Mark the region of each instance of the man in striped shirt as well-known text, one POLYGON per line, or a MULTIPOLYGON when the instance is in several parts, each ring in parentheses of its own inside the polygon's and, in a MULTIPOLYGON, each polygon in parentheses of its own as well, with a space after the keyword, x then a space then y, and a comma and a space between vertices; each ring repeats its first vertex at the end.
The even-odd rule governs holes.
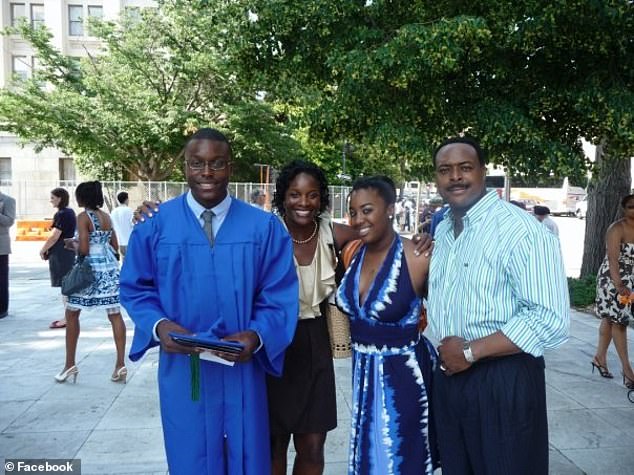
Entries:
POLYGON ((433 156, 438 191, 451 207, 435 233, 436 242, 430 270, 428 313, 430 328, 440 343, 438 348, 440 364, 434 374, 433 402, 443 474, 548 474, 548 439, 543 356, 544 349, 558 347, 566 341, 569 333, 569 303, 566 278, 559 244, 556 237, 521 209, 499 199, 496 192, 487 193, 485 183, 486 168, 484 155, 478 143, 465 137, 446 140, 436 151, 433 156))

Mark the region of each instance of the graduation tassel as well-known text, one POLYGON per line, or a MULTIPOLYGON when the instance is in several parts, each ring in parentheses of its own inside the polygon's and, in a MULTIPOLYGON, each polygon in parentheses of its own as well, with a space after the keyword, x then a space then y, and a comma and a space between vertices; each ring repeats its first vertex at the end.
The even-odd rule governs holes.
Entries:
POLYGON ((190 356, 191 380, 191 397, 192 401, 198 401, 200 398, 200 357, 198 353, 192 353, 190 356))

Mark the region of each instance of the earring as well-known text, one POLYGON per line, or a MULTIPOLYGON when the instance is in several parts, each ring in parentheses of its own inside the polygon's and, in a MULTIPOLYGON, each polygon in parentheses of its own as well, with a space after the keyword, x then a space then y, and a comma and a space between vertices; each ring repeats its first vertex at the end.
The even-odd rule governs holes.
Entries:
POLYGON ((389 217, 388 215, 389 219, 393 219, 393 215, 389 215, 389 217))

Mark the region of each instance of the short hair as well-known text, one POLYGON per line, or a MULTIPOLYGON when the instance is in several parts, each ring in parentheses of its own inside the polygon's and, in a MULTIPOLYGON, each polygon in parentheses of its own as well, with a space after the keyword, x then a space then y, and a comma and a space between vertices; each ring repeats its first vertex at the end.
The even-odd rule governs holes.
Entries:
POLYGON ((464 144, 470 146, 474 149, 476 153, 481 166, 485 166, 487 162, 486 156, 479 144, 475 139, 468 137, 453 137, 448 139, 447 139, 437 146, 433 153, 433 165, 436 166, 436 162, 437 156, 440 150, 444 147, 448 145, 455 144, 464 144))
POLYGON ((58 205, 58 209, 60 210, 68 207, 70 199, 68 191, 63 188, 54 188, 50 193, 58 198, 60 198, 60 201, 58 205))
POLYGON ((621 207, 624 208, 626 207, 628 202, 633 199, 634 199, 634 194, 631 194, 624 196, 621 201, 621 207))
POLYGON ((201 128, 196 131, 187 141, 184 148, 187 148, 189 144, 193 141, 198 140, 205 140, 216 141, 226 143, 229 149, 230 156, 233 157, 232 147, 229 141, 225 135, 217 129, 209 128, 201 128))
POLYGON ((524 202, 514 200, 510 200, 510 203, 524 210, 526 210, 526 206, 524 202))
POLYGON ((101 183, 98 181, 89 181, 87 182, 83 182, 78 185, 75 191, 75 196, 77 201, 80 206, 90 209, 97 209, 103 207, 104 201, 101 183))
POLYGON ((320 212, 325 211, 330 205, 330 198, 327 179, 322 169, 313 163, 300 160, 293 160, 284 166, 280 171, 276 180, 275 189, 272 202, 273 207, 283 216, 285 215, 284 204, 284 199, 291 182, 301 173, 305 173, 313 177, 319 183, 320 201, 320 212))
POLYGON ((124 204, 127 200, 128 201, 129 196, 127 192, 123 191, 117 194, 117 199, 120 204, 124 204))
POLYGON ((547 206, 535 205, 533 209, 534 214, 540 216, 544 216, 550 214, 550 210, 547 206))
POLYGON ((364 189, 373 189, 378 193, 388 206, 396 203, 396 188, 392 179, 386 176, 376 175, 377 176, 361 177, 359 178, 353 183, 350 195, 356 191, 364 189))
POLYGON ((265 193, 263 190, 259 189, 255 189, 251 194, 251 196, 250 197, 252 202, 255 202, 261 195, 265 195, 265 193))

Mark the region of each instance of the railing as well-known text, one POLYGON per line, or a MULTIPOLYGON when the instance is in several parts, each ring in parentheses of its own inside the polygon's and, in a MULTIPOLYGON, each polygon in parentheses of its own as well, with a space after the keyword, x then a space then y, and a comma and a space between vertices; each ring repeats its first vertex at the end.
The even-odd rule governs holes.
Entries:
MULTIPOLYGON (((39 220, 53 217, 55 210, 50 203, 50 191, 58 187, 66 188, 71 198, 70 205, 76 212, 80 211, 74 198, 74 193, 77 182, 65 181, 13 181, 8 184, 0 183, 0 190, 16 199, 16 218, 23 220, 39 220)), ((104 209, 110 212, 117 204, 116 195, 121 191, 128 191, 130 207, 134 207, 146 200, 157 200, 166 201, 183 193, 188 189, 187 184, 183 182, 162 182, 140 181, 136 182, 112 181, 102 181, 105 202, 104 209)), ((274 188, 274 184, 244 183, 231 182, 229 186, 231 195, 249 203, 251 194, 257 189, 263 189, 266 194, 266 209, 270 209, 274 188)), ((334 219, 343 219, 347 208, 346 201, 350 187, 340 186, 329 187, 331 203, 331 212, 334 219)))

